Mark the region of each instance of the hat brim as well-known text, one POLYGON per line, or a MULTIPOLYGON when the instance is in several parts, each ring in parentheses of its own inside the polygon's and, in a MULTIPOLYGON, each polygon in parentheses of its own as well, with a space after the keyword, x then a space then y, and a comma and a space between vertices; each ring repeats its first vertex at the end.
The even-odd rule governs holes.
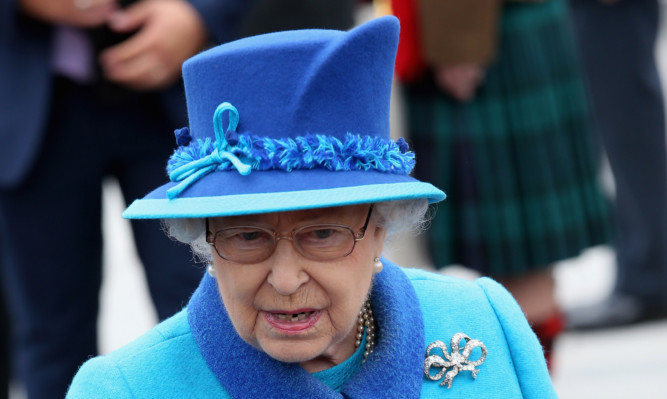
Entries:
POLYGON ((244 177, 235 171, 216 172, 205 176, 175 199, 168 199, 165 192, 176 183, 168 183, 155 190, 142 199, 134 201, 123 213, 124 218, 135 219, 194 218, 277 212, 397 200, 425 198, 430 203, 439 202, 445 198, 445 194, 431 184, 419 181, 409 176, 370 171, 333 172, 325 170, 296 170, 291 172, 277 171, 258 171, 244 177))

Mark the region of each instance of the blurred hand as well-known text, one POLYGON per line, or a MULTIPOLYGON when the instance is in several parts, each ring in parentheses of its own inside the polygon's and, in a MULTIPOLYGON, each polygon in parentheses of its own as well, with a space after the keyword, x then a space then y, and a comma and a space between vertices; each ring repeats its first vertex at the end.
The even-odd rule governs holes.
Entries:
POLYGON ((441 66, 436 69, 435 73, 436 81, 439 87, 454 98, 462 102, 470 101, 474 98, 476 89, 483 81, 485 73, 485 69, 481 65, 473 64, 456 64, 458 65, 441 66))
POLYGON ((137 30, 131 37, 122 42, 103 51, 100 55, 99 61, 106 79, 136 90, 146 90, 164 88, 175 82, 180 76, 183 61, 200 51, 203 47, 207 38, 205 25, 196 10, 186 0, 143 0, 123 10, 119 10, 109 17, 109 25, 112 30, 119 33, 127 33, 137 30))
POLYGON ((18 0, 18 4, 21 11, 34 18, 51 24, 66 25, 85 28, 98 26, 103 24, 117 8, 116 0, 18 0))

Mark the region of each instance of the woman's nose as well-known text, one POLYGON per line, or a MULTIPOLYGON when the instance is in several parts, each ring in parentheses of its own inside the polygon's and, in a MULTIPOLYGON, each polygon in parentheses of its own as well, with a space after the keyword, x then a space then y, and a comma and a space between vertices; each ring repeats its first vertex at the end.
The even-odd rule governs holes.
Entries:
POLYGON ((290 295, 296 293, 300 287, 304 285, 310 278, 305 269, 307 260, 297 251, 291 240, 280 240, 277 244, 275 252, 270 259, 271 263, 271 270, 267 279, 268 283, 281 295, 290 295))

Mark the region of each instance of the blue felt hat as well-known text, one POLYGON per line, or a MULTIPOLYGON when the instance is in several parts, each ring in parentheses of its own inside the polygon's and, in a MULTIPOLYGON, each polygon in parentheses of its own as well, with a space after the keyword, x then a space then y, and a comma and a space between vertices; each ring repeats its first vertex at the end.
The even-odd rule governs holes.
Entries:
POLYGON ((381 17, 348 31, 320 30, 285 31, 246 38, 218 46, 194 56, 183 64, 183 72, 190 126, 176 131, 178 147, 168 162, 167 171, 171 181, 131 204, 122 215, 127 218, 168 218, 225 216, 315 208, 404 199, 426 198, 432 203, 444 199, 444 193, 430 184, 419 181, 409 176, 414 164, 414 155, 403 140, 391 141, 389 134, 389 104, 399 26, 395 17, 381 17))

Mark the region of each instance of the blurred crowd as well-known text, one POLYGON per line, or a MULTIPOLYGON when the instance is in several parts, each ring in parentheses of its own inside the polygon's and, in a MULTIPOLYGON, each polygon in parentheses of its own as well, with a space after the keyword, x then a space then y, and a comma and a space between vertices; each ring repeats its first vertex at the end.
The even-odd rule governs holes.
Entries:
MULTIPOLYGON (((102 264, 101 192, 104 178, 117 178, 127 203, 162 183, 166 161, 175 146, 173 130, 188 125, 180 69, 183 61, 207 47, 250 35, 299 28, 350 29, 361 6, 374 7, 375 15, 394 13, 402 23, 396 65, 397 94, 405 101, 406 139, 417 155, 416 176, 446 191, 448 198, 434 209, 430 227, 425 233, 428 255, 435 269, 457 264, 498 280, 515 296, 543 346, 548 360, 562 331, 608 328, 667 318, 667 177, 664 105, 655 52, 660 17, 658 0, 388 0, 379 1, 308 0, 4 0, 0 5, 0 251, 2 291, 0 306, 0 398, 12 380, 24 388, 29 399, 63 397, 78 366, 98 351, 97 326, 102 264), (598 303, 574 309, 561 309, 555 296, 554 265, 597 245, 610 245, 616 253, 617 280, 611 295, 598 303), (603 191, 599 168, 606 157, 614 180, 614 193, 603 191)), ((185 248, 164 237, 157 222, 133 221, 133 232, 157 315, 162 321, 183 307, 205 270, 185 248)))

